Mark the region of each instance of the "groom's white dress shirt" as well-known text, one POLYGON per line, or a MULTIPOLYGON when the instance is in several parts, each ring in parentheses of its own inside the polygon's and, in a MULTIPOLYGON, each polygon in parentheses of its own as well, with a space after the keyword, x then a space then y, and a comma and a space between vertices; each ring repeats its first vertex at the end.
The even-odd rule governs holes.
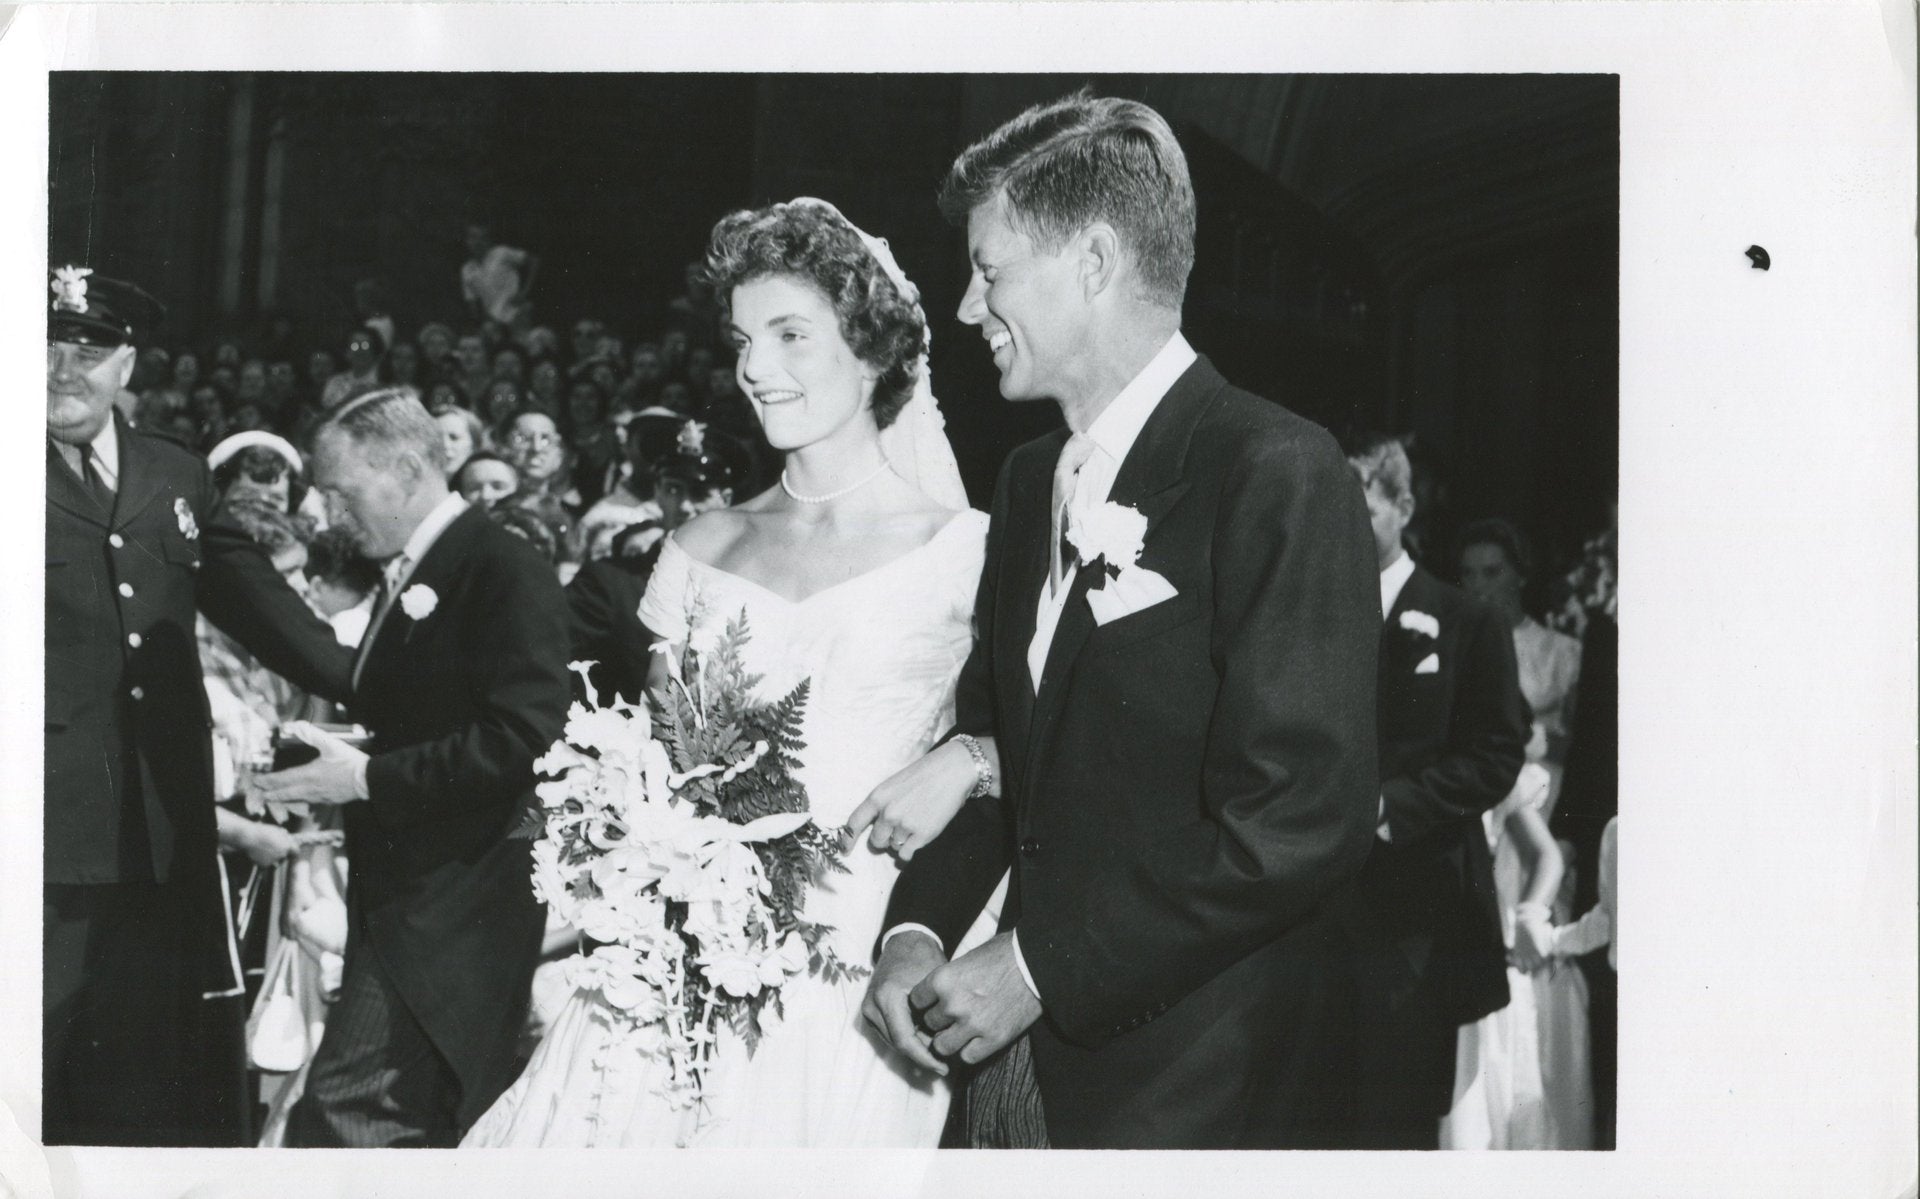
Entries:
MULTIPOLYGON (((1121 465, 1137 439, 1142 428, 1175 383, 1197 360, 1197 355, 1181 333, 1176 332, 1141 371, 1109 403, 1084 434, 1094 443, 1092 452, 1079 471, 1066 501, 1073 507, 1095 506, 1107 501, 1121 465)), ((1049 582, 1043 584, 1038 602, 1035 632, 1026 654, 1032 688, 1038 692, 1046 659, 1073 586, 1077 563, 1066 561, 1058 589, 1049 582)), ((1039 993, 1021 953, 1016 929, 1011 937, 1015 962, 1028 988, 1037 998, 1039 993)), ((919 924, 904 923, 888 930, 882 942, 903 931, 920 931, 937 940, 932 931, 919 924)))
POLYGON ((1413 573, 1415 565, 1412 559, 1403 549, 1393 561, 1380 572, 1382 621, 1387 620, 1400 593, 1413 573))
MULTIPOLYGON (((1080 470, 1067 501, 1070 507, 1093 507, 1107 501, 1121 465, 1148 419, 1175 382, 1197 360, 1197 354, 1177 331, 1140 373, 1120 391, 1084 434, 1093 442, 1093 450, 1080 470)), ((1027 659, 1033 688, 1037 694, 1045 662, 1076 575, 1078 565, 1069 559, 1064 565, 1059 588, 1044 585, 1039 599, 1034 638, 1030 644, 1027 659)))

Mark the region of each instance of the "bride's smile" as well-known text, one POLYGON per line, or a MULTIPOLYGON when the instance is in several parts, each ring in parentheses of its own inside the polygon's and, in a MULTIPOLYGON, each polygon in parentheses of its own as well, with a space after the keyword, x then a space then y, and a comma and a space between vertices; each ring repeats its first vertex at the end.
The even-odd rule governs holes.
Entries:
MULTIPOLYGON (((769 275, 738 285, 732 296, 732 337, 738 357, 737 376, 742 391, 750 397, 770 444, 783 452, 803 451, 830 442, 849 445, 872 440, 878 434, 866 412, 877 372, 858 358, 842 336, 834 306, 817 287, 790 275, 769 275)), ((852 466, 861 470, 870 465, 864 457, 852 466)), ((830 466, 824 473, 839 473, 830 466)))

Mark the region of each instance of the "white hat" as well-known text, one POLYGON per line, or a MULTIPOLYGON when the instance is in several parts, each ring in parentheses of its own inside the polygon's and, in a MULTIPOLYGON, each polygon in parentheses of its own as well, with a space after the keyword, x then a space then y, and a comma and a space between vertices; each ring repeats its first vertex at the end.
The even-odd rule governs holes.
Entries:
POLYGON ((244 448, 257 447, 269 449, 285 459, 296 472, 303 470, 303 459, 292 444, 282 437, 263 430, 248 430, 228 437, 216 445, 208 455, 208 466, 215 471, 244 448))

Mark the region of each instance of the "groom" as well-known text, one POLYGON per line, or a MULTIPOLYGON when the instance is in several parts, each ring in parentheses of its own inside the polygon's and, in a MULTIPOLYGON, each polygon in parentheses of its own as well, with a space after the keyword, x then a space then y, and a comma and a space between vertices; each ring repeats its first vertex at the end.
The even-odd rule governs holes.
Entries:
POLYGON ((975 1144, 1046 1144, 1067 1148, 1242 1148, 1329 1145, 1342 1134, 1350 1044, 1342 913, 1369 847, 1376 811, 1374 697, 1378 604, 1366 511, 1340 452, 1325 431, 1229 384, 1178 333, 1193 248, 1195 202, 1183 154, 1162 117, 1140 103, 1078 95, 1027 111, 962 154, 940 197, 949 218, 966 223, 973 274, 959 317, 983 331, 1009 400, 1056 400, 1069 428, 1015 450, 999 477, 976 612, 978 640, 961 679, 956 732, 996 740, 1001 795, 979 795, 906 864, 893 894, 869 997, 899 1050, 920 1062, 994 1060, 1000 1075, 1036 1083, 1041 1113, 1010 1133, 973 1128, 975 1144), (1013 872, 999 936, 950 962, 946 958, 1009 866, 1013 872))
POLYGON ((287 1132, 290 1147, 450 1147, 510 1082, 545 918, 530 886, 529 841, 510 836, 535 783, 532 762, 559 737, 569 700, 567 605, 552 570, 531 548, 447 489, 439 429, 409 389, 388 388, 357 397, 329 415, 314 437, 314 482, 364 554, 386 562, 376 605, 353 670, 351 712, 374 732, 369 755, 320 733, 318 761, 266 776, 258 784, 263 798, 346 804, 350 924, 342 986, 287 1132))

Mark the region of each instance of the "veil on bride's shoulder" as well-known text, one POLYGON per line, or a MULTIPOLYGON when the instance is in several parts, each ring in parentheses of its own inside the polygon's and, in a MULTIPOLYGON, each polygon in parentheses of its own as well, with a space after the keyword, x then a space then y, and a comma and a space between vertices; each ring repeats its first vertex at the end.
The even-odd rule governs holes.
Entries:
MULTIPOLYGON (((880 435, 882 447, 895 472, 941 506, 953 510, 966 510, 970 505, 945 428, 945 421, 933 393, 928 355, 932 335, 928 326, 916 370, 916 387, 912 397, 880 435)), ((812 197, 798 197, 791 203, 814 205, 829 211, 858 235, 895 287, 916 307, 920 307, 920 292, 902 271, 884 238, 876 238, 852 223, 832 203, 812 197)))

